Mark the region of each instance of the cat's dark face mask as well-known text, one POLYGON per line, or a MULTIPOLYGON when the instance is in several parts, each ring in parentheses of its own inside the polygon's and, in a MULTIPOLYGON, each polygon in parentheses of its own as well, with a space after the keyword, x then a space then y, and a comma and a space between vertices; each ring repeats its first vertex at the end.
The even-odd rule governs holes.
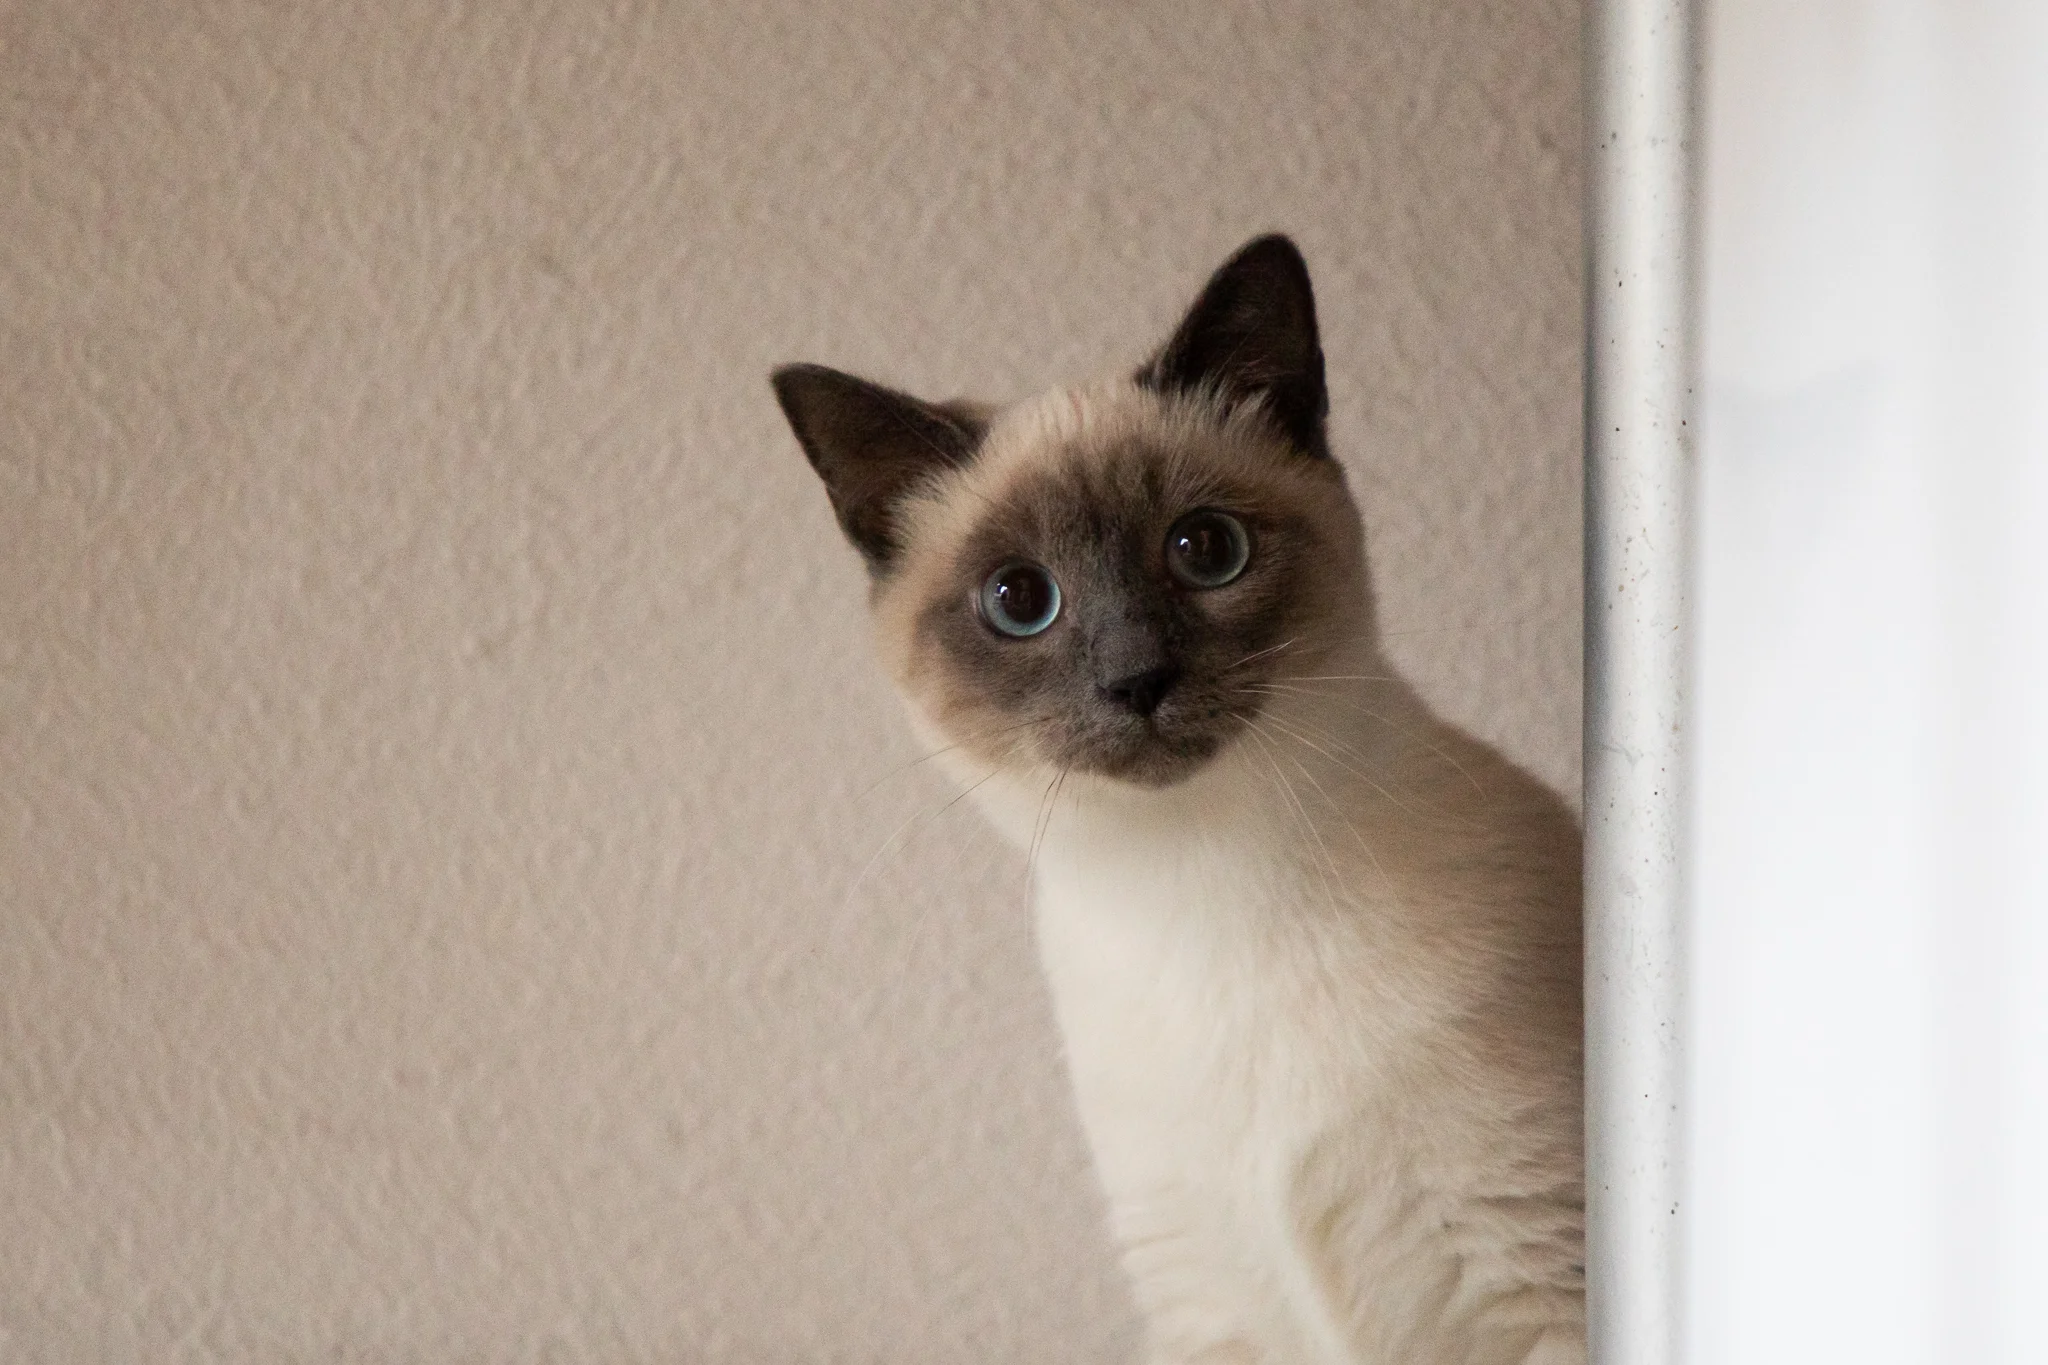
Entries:
POLYGON ((1307 630, 1315 607, 1316 519, 1251 470, 1238 477, 1190 469, 1169 450, 1138 447, 1053 463, 989 506, 951 558, 947 585, 932 585, 917 615, 915 649, 925 653, 928 691, 938 694, 949 730, 971 730, 985 753, 1002 754, 1004 737, 1034 762, 1156 787, 1179 782, 1212 758, 1255 717, 1289 651, 1290 633, 1307 630))

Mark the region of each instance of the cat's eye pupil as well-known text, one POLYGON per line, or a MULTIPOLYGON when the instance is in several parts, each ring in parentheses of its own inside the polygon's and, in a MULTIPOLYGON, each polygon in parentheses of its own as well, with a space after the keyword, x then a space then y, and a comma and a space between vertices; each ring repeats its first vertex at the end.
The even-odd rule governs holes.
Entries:
POLYGON ((1213 524, 1203 524, 1182 532, 1178 545, 1183 562, 1196 570, 1211 573, 1217 572, 1228 563, 1232 550, 1228 536, 1221 528, 1213 524))
POLYGON ((1015 637, 1035 635, 1048 628, 1057 616, 1060 608, 1060 590, 1047 570, 1035 564, 1019 562, 1000 567, 985 580, 979 597, 983 618, 1000 633, 1015 637))
POLYGON ((1167 560, 1170 571, 1185 584, 1200 588, 1218 587, 1233 581, 1244 571, 1250 555, 1249 535, 1240 521, 1226 513, 1204 509, 1182 518, 1168 535, 1167 560))

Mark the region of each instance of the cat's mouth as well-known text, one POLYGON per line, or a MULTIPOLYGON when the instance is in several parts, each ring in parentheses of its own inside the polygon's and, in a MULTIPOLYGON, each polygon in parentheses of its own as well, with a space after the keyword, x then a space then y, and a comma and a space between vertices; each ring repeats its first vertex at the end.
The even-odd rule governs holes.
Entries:
POLYGON ((1187 780, 1216 757, 1230 737, 1245 725, 1243 718, 1225 707, 1206 705, 1190 700, 1165 704, 1148 716, 1125 715, 1100 719, 1070 731, 1057 747, 1062 766, 1147 788, 1165 788, 1187 780))

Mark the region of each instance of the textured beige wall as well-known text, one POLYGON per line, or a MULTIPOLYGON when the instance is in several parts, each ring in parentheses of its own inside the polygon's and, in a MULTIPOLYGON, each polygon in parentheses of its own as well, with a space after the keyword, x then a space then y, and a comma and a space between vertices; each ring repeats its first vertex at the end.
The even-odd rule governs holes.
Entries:
POLYGON ((1008 395, 1136 359, 1221 256, 1259 228, 1295 232, 1316 270, 1332 365, 1334 436, 1366 505, 1395 651, 1445 709, 1575 791, 1578 663, 1577 14, 1570 0, 1302 4, 683 6, 27 0, 0 16, 0 1361, 1115 1362, 1134 1339, 1066 1096, 1028 936, 1020 867, 959 807, 872 860, 905 819, 937 798, 864 645, 863 585, 764 383, 773 362, 819 359, 935 394, 1008 395))

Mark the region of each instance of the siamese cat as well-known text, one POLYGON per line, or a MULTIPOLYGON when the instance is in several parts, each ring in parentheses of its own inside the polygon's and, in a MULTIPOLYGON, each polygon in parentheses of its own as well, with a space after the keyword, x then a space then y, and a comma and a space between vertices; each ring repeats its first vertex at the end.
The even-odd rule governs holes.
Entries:
POLYGON ((1361 520, 1327 443, 1324 363, 1306 264, 1288 239, 1255 239, 1215 272, 1169 341, 1136 372, 1002 407, 924 401, 820 366, 788 365, 772 376, 778 400, 868 572, 879 647, 917 729, 998 829, 1032 858, 1037 936, 1086 1133, 1156 1365, 1561 1365, 1584 1360, 1580 830, 1562 800, 1490 748, 1436 717, 1392 671, 1379 644, 1361 520))

